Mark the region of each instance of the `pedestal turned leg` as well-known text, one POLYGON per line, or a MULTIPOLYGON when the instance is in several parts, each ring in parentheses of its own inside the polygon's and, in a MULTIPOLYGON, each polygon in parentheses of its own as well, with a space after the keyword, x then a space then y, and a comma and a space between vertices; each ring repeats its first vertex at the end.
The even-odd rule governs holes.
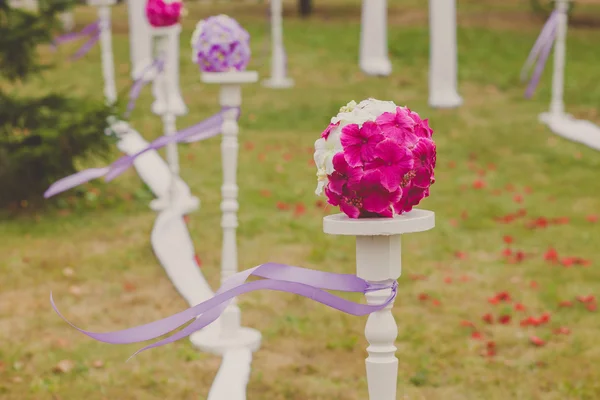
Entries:
POLYGON ((294 81, 287 77, 287 57, 285 51, 283 40, 282 15, 282 4, 281 0, 271 0, 270 4, 271 20, 271 44, 272 48, 271 53, 271 77, 263 82, 263 85, 270 88, 288 88, 294 86, 294 81))
POLYGON ((109 5, 100 5, 98 8, 98 14, 100 22, 100 37, 102 68, 104 83, 104 94, 108 105, 115 104, 117 97, 114 70, 114 65, 112 45, 111 22, 111 10, 109 5))
POLYGON ((564 74, 566 51, 566 40, 568 16, 567 15, 569 0, 556 0, 557 22, 557 26, 556 39, 554 51, 554 64, 552 82, 552 95, 550 109, 550 114, 559 116, 565 114, 563 97, 564 85, 564 74))
MULTIPOLYGON (((222 197, 221 208, 222 214, 221 225, 223 233, 221 264, 221 278, 222 282, 238 271, 236 232, 238 226, 237 213, 239 208, 238 199, 237 173, 238 155, 238 136, 239 128, 237 122, 235 109, 225 112, 222 128, 222 141, 221 145, 222 157, 223 181, 221 189, 222 197)), ((226 337, 235 337, 241 325, 240 311, 235 298, 221 316, 221 336, 226 337)), ((241 103, 241 85, 232 85, 222 85, 220 97, 221 107, 239 107, 241 103)))
MULTIPOLYGON (((369 315, 365 330, 365 335, 369 345, 367 349, 369 355, 366 360, 366 368, 369 396, 369 400, 396 400, 396 393, 398 369, 398 360, 395 355, 396 349, 394 344, 398 333, 398 328, 392 313, 393 303, 382 310, 369 315)), ((391 236, 356 236, 357 275, 370 283, 379 283, 390 284, 399 278, 401 271, 401 255, 400 234, 391 236)), ((391 293, 391 289, 386 289, 366 293, 367 303, 373 305, 384 303, 391 293)))

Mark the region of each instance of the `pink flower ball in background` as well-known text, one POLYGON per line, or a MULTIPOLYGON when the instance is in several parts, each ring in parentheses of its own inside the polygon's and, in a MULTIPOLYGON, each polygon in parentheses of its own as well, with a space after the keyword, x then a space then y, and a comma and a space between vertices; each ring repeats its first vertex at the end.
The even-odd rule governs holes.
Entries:
POLYGON ((424 198, 429 196, 430 186, 435 182, 434 171, 436 160, 436 145, 432 139, 433 131, 429 126, 427 119, 423 120, 418 114, 405 107, 400 107, 392 102, 367 99, 358 104, 354 101, 343 107, 315 143, 314 159, 317 166, 317 195, 325 194, 329 204, 340 207, 341 211, 351 218, 378 217, 391 217, 410 211, 424 198))
POLYGON ((146 7, 146 15, 151 26, 156 27, 166 27, 174 25, 178 23, 182 14, 183 6, 182 1, 158 0, 148 0, 146 7))

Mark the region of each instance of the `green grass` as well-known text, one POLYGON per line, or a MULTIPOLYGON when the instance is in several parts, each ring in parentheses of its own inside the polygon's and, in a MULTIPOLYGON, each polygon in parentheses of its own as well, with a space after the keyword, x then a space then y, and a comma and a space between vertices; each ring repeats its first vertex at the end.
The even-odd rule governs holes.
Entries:
MULTIPOLYGON (((431 120, 438 146, 437 182, 421 207, 436 211, 436 229, 404 238, 403 273, 394 313, 398 322, 399 399, 494 400, 519 399, 600 399, 600 348, 597 341, 600 319, 573 298, 599 292, 597 244, 600 240, 600 226, 585 219, 600 212, 599 153, 553 136, 536 118, 549 104, 550 65, 533 100, 526 101, 517 74, 543 22, 531 15, 527 1, 461 1, 459 7, 459 81, 465 105, 457 110, 432 110, 427 107, 428 16, 422 1, 391 1, 389 40, 394 72, 388 79, 365 77, 358 69, 359 1, 316 1, 317 14, 306 22, 295 17, 293 2, 286 2, 285 39, 289 56, 290 74, 297 82, 292 90, 272 91, 257 85, 245 87, 240 136, 240 224, 238 237, 240 268, 248 268, 269 260, 336 272, 354 272, 353 240, 322 234, 321 217, 337 210, 315 207, 315 175, 310 148, 333 113, 348 101, 374 97, 404 103, 431 120), (543 255, 552 246, 564 257, 575 256, 591 260, 591 266, 567 268, 545 262, 543 255), (501 254, 505 234, 514 237, 513 248, 527 254, 522 263, 508 263, 501 254), (504 290, 528 308, 526 312, 515 312, 510 305, 491 305, 487 299, 504 290), (539 217, 569 217, 568 223, 536 229, 527 228, 527 221, 539 217), (521 318, 551 312, 549 324, 535 328, 518 326, 521 318), (514 318, 509 325, 484 325, 482 315, 508 313, 514 318), (523 208, 528 215, 505 225, 495 219, 523 208), (473 340, 462 319, 474 322, 486 340, 473 340), (481 357, 489 340, 496 342, 497 356, 481 357), (534 334, 548 342, 537 348, 528 339, 534 334), (560 325, 571 329, 570 336, 552 333, 560 325), (297 203, 307 206, 304 215, 294 215, 297 203), (574 300, 573 308, 559 308, 563 300, 574 300), (486 183, 483 189, 472 188, 477 179, 486 183), (289 210, 278 210, 278 202, 291 205, 289 210), (516 194, 523 196, 523 204, 513 201, 516 194)), ((139 345, 113 346, 94 342, 69 327, 51 310, 47 296, 51 290, 64 314, 85 329, 104 331, 121 329, 165 317, 185 307, 153 255, 148 238, 156 215, 146 206, 150 199, 133 171, 107 185, 99 182, 86 187, 100 194, 78 197, 68 192, 57 209, 45 212, 25 209, 19 216, 7 216, 0 224, 0 394, 2 400, 51 399, 129 400, 205 399, 221 360, 193 350, 187 340, 143 353, 125 363, 139 345), (73 360, 75 367, 65 374, 52 372, 60 360, 73 360)), ((262 330, 265 340, 254 358, 247 398, 259 400, 366 399, 364 319, 347 316, 297 296, 263 292, 241 297, 244 324, 262 330)), ((180 147, 182 176, 202 202, 201 210, 191 215, 189 227, 206 276, 215 288, 218 284, 220 249, 220 173, 219 138, 180 147)), ((222 11, 240 20, 252 34, 254 55, 252 67, 266 77, 269 62, 260 55, 268 29, 263 5, 191 5, 181 38, 181 87, 191 113, 177 121, 183 128, 217 111, 217 88, 200 84, 196 67, 189 62, 188 41, 196 20, 222 11)), ((598 47, 600 31, 575 27, 569 30, 566 99, 570 113, 599 122, 598 47)), ((102 97, 98 49, 76 63, 59 62, 58 68, 19 90, 69 90, 102 97)), ((126 9, 121 5, 115 9, 114 44, 119 89, 125 93, 130 83, 126 9)), ((148 139, 161 135, 161 120, 149 112, 151 95, 146 88, 132 117, 134 126, 148 139)), ((80 8, 76 17, 81 26, 95 17, 92 9, 80 8)), ((76 48, 70 45, 55 56, 43 49, 43 57, 57 60, 76 48)), ((575 12, 591 16, 592 5, 575 12)))

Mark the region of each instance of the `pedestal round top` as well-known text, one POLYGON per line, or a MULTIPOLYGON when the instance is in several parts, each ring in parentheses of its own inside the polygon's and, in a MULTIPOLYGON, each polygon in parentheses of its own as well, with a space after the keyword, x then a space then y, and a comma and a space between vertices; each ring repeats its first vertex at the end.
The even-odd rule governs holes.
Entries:
POLYGON ((387 236, 426 231, 435 227, 435 216, 434 212, 427 210, 413 209, 412 211, 392 218, 368 218, 352 219, 344 214, 336 214, 324 217, 323 222, 323 229, 325 233, 335 235, 364 236, 387 236))
POLYGON ((201 78, 202 82, 206 83, 229 84, 234 84, 253 83, 258 81, 258 72, 254 71, 231 71, 229 72, 202 72, 201 78))
POLYGON ((178 23, 170 26, 158 27, 154 27, 150 26, 150 31, 153 37, 154 36, 163 36, 176 35, 180 33, 182 29, 180 24, 178 23))

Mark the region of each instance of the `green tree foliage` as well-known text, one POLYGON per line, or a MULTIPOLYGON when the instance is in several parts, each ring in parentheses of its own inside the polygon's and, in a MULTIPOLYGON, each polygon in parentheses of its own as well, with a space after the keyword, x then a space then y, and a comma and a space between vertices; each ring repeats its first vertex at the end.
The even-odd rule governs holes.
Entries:
POLYGON ((0 208, 26 200, 40 203, 44 191, 52 182, 76 171, 75 163, 84 157, 105 155, 110 147, 111 138, 104 134, 110 110, 101 99, 86 99, 76 98, 57 93, 43 93, 36 96, 21 96, 19 88, 33 76, 41 73, 51 65, 41 63, 38 57, 38 45, 49 43, 58 25, 56 15, 72 6, 71 0, 40 0, 38 12, 34 12, 12 7, 7 0, 0 0, 0 208))

